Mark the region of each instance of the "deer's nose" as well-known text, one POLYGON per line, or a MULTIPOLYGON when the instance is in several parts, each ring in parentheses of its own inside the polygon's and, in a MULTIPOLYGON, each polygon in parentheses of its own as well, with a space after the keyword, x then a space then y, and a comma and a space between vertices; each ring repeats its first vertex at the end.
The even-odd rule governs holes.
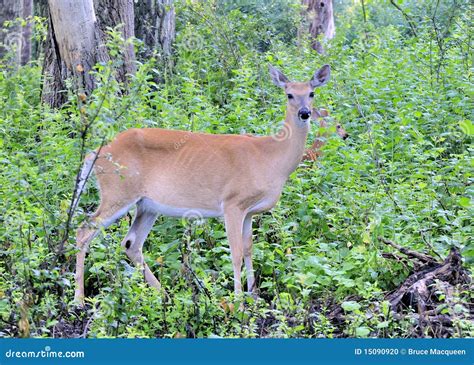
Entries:
POLYGON ((298 113, 300 119, 305 120, 309 119, 311 115, 311 111, 307 108, 301 108, 298 113))
POLYGON ((345 133, 347 134, 344 134, 342 138, 344 139, 342 140, 346 140, 349 136, 349 134, 345 133))

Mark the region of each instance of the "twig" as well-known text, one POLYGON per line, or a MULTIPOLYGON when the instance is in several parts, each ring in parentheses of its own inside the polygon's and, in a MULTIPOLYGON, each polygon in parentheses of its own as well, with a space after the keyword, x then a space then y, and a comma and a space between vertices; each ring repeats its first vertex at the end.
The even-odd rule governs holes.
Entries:
MULTIPOLYGON (((369 136, 369 141, 372 147, 372 156, 376 167, 378 172, 378 176, 384 190, 387 195, 392 201, 395 207, 399 212, 403 212, 402 208, 399 205, 395 199, 385 178, 382 169, 382 165, 380 160, 378 154, 377 148, 372 137, 372 130, 368 128, 369 129, 368 138, 369 136)), ((368 122, 367 118, 360 104, 357 92, 354 88, 354 97, 356 104, 357 109, 360 115, 368 125, 368 122)))
MULTIPOLYGON (((222 28, 222 23, 220 27, 216 27, 209 18, 208 18, 201 13, 200 13, 195 10, 190 5, 189 10, 197 16, 204 20, 208 25, 214 29, 216 33, 221 35, 225 40, 232 53, 232 55, 238 66, 241 62, 241 58, 239 54, 236 50, 235 44, 228 36, 222 28)), ((225 56, 223 59, 225 63, 225 56)))
POLYGON ((394 0, 390 0, 390 2, 396 9, 400 11, 407 21, 413 33, 416 37, 418 36, 416 30, 415 26, 410 16, 397 4, 396 4, 394 0))
MULTIPOLYGON (((88 320, 89 321, 87 321, 82 334, 80 337, 81 338, 86 338, 89 327, 91 323, 95 316, 95 314, 96 312, 93 312, 88 320)), ((95 305, 94 304, 94 309, 97 311, 99 309, 95 307, 95 305)))
POLYGON ((400 263, 405 269, 409 269, 408 268, 405 261, 407 260, 406 258, 393 253, 382 252, 381 256, 387 259, 393 259, 400 263))
POLYGON ((48 208, 45 204, 35 193, 31 187, 31 185, 27 179, 29 178, 26 176, 25 175, 24 180, 28 185, 28 190, 36 201, 37 201, 37 203, 41 205, 44 210, 48 212, 51 216, 56 218, 58 216, 48 208))
POLYGON ((188 263, 186 263, 184 264, 187 270, 192 274, 199 286, 203 291, 207 297, 211 300, 212 300, 209 290, 206 288, 197 275, 192 268, 188 263))
POLYGON ((186 240, 188 244, 184 245, 180 245, 181 249, 181 253, 184 267, 192 276, 198 285, 198 289, 203 291, 205 295, 210 299, 208 300, 212 300, 211 295, 209 291, 201 281, 197 275, 192 268, 190 263, 189 260, 189 256, 188 252, 190 251, 188 245, 190 237, 190 233, 189 236, 185 230, 185 233, 187 236, 186 240))
POLYGON ((362 9, 364 22, 366 23, 367 21, 367 17, 366 13, 365 4, 364 0, 361 0, 362 9))
POLYGON ((420 235, 423 241, 429 248, 439 259, 443 260, 443 257, 437 252, 436 251, 431 243, 427 240, 425 236, 424 231, 422 228, 420 231, 420 235))
POLYGON ((438 263, 435 259, 430 256, 406 248, 399 245, 388 239, 379 236, 378 239, 382 242, 395 248, 401 252, 402 253, 410 257, 416 258, 423 262, 428 263, 438 263))
MULTIPOLYGON (((83 191, 79 191, 78 187, 81 180, 80 177, 82 170, 82 164, 78 171, 76 178, 75 188, 72 197, 70 207, 68 213, 68 218, 66 224, 64 235, 59 245, 58 252, 58 256, 63 256, 64 246, 65 242, 68 240, 72 219, 80 197, 83 191)), ((96 161, 97 160, 101 150, 105 143, 105 139, 104 138, 96 154, 93 161, 84 181, 85 185, 91 174, 96 161)), ((84 146, 83 146, 85 151, 85 144, 84 146)))
MULTIPOLYGON (((79 168, 76 177, 75 185, 73 194, 71 198, 64 234, 58 248, 58 253, 57 257, 63 256, 65 242, 67 241, 72 221, 77 203, 81 194, 80 191, 78 195, 78 187, 81 181, 80 176, 81 175, 83 162, 86 154, 86 143, 88 131, 97 118, 107 96, 111 84, 112 76, 112 71, 110 68, 107 80, 106 89, 104 94, 95 113, 90 121, 87 121, 82 110, 80 112, 81 120, 85 121, 83 130, 81 133, 81 147, 79 159, 79 168)), ((93 167, 99 155, 99 153, 97 153, 95 157, 90 170, 88 173, 84 183, 85 184, 91 173, 93 167)), ((78 106, 80 111, 82 104, 81 98, 78 96, 78 106)), ((106 140, 104 139, 98 151, 102 148, 106 140)))

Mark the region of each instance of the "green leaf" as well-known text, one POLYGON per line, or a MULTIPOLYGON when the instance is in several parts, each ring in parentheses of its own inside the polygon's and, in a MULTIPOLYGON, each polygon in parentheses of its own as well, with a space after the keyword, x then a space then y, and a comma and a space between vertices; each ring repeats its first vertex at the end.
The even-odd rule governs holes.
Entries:
POLYGON ((367 337, 370 333, 370 329, 366 327, 357 327, 356 330, 356 336, 359 337, 367 337))
POLYGON ((465 208, 467 208, 471 206, 471 202, 470 198, 466 197, 461 197, 459 200, 459 205, 465 208))
POLYGON ((362 306, 358 303, 354 301, 346 301, 342 303, 341 306, 345 311, 350 312, 356 311, 360 309, 361 307, 362 306))

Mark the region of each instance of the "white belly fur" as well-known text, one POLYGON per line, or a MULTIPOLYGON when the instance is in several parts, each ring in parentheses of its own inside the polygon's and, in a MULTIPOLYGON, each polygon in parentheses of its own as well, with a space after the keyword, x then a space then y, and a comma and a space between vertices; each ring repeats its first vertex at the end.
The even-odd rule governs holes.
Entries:
POLYGON ((144 209, 158 213, 162 215, 173 217, 201 218, 220 217, 224 215, 222 207, 219 209, 214 210, 186 207, 176 207, 163 204, 160 203, 148 198, 144 198, 141 202, 142 206, 144 209))

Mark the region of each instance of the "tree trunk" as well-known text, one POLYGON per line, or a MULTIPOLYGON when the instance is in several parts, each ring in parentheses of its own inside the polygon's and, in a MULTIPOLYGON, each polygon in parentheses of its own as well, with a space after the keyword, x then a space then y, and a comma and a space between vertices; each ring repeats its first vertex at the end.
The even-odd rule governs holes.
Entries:
POLYGON ((130 40, 124 44, 123 53, 123 63, 117 70, 116 78, 120 81, 126 83, 127 79, 127 75, 134 74, 136 70, 134 46, 130 39, 134 37, 134 9, 133 0, 95 0, 95 8, 98 20, 98 25, 104 34, 108 27, 115 28, 113 27, 119 26, 124 40, 130 40))
MULTIPOLYGON (((108 61, 109 57, 104 41, 104 34, 108 27, 114 28, 118 25, 122 25, 121 30, 124 40, 134 36, 134 13, 132 0, 96 0, 95 7, 93 0, 49 0, 49 30, 45 50, 45 57, 43 69, 44 79, 42 100, 52 106, 57 108, 67 100, 65 80, 72 77, 75 91, 90 94, 95 86, 95 81, 90 72, 96 63, 108 61), (100 15, 96 18, 96 12, 100 15)), ((122 53, 124 63, 117 63, 115 78, 119 81, 126 83, 127 75, 135 73, 135 57, 133 44, 126 41, 122 53)))
POLYGON ((73 80, 74 89, 78 92, 88 94, 95 88, 95 81, 90 72, 97 62, 106 61, 108 57, 105 48, 102 44, 101 36, 96 23, 96 18, 92 0, 77 1, 73 0, 49 0, 49 30, 46 44, 45 57, 43 69, 44 80, 42 97, 43 101, 54 107, 58 107, 66 101, 66 89, 65 80, 69 78, 73 80))
POLYGON ((173 4, 173 0, 147 0, 135 3, 136 21, 135 30, 136 36, 144 42, 144 49, 141 56, 146 59, 152 56, 156 52, 163 63, 167 66, 172 66, 172 44, 175 38, 175 10, 173 4))
POLYGON ((31 20, 27 18, 32 17, 33 4, 33 0, 0 0, 0 24, 2 25, 2 29, 0 33, 0 58, 3 58, 9 51, 13 51, 13 58, 12 63, 15 65, 24 65, 29 62, 31 55, 31 20), (25 25, 22 25, 20 21, 16 21, 17 18, 28 20, 25 25), (6 27, 3 23, 10 20, 10 26, 6 27))
POLYGON ((326 40, 332 39, 335 35, 335 29, 333 9, 333 5, 332 0, 302 0, 302 4, 306 9, 304 13, 306 20, 309 24, 309 31, 311 39, 311 46, 319 53, 324 53, 324 50, 321 44, 318 40, 318 36, 322 34, 326 40))

